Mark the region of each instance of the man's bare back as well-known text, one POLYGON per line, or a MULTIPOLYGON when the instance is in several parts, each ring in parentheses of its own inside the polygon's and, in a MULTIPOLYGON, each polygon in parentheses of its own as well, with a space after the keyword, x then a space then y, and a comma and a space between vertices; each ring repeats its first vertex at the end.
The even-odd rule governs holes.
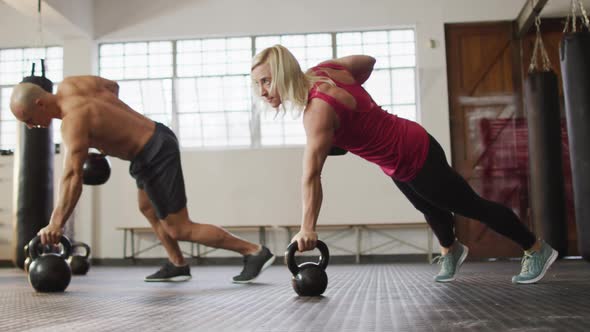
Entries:
POLYGON ((153 134, 155 126, 153 121, 133 110, 118 98, 118 85, 114 82, 95 76, 73 76, 65 79, 60 84, 56 94, 58 107, 62 110, 62 122, 61 127, 62 137, 66 147, 85 146, 96 148, 108 155, 126 160, 130 160, 135 157, 153 134))

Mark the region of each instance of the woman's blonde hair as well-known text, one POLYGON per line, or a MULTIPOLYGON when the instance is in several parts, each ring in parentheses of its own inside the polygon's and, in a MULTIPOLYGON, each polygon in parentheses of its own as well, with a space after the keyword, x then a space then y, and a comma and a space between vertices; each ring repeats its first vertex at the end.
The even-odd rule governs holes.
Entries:
POLYGON ((331 79, 311 73, 308 74, 303 72, 297 60, 289 50, 281 45, 275 45, 265 49, 259 53, 253 58, 251 70, 253 70, 260 65, 267 63, 269 64, 272 77, 270 91, 277 91, 281 99, 283 110, 287 111, 285 104, 290 105, 298 112, 303 111, 308 101, 308 96, 309 90, 315 83, 320 82, 327 83, 331 85, 336 85, 331 79))

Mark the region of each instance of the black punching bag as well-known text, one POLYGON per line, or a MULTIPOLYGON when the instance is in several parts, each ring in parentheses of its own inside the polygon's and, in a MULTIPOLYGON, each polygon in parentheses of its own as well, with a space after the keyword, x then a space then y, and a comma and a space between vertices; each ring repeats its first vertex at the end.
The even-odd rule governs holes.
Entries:
MULTIPOLYGON (((35 237, 40 229, 48 225, 53 208, 53 175, 54 147, 51 126, 47 128, 38 128, 28 129, 25 124, 19 122, 17 131, 18 139, 15 151, 14 178, 16 191, 14 216, 13 261, 18 267, 23 268, 25 258, 23 248, 31 239, 35 237)), ((38 85, 48 92, 52 93, 53 83, 45 77, 44 67, 42 62, 42 76, 35 76, 35 66, 32 67, 32 75, 24 78, 21 83, 32 83, 38 85)))
POLYGON ((560 60, 563 79, 568 137, 569 141, 576 223, 577 227, 578 244, 580 253, 585 260, 590 261, 590 204, 589 200, 590 196, 590 32, 578 32, 564 34, 560 47, 560 60))
POLYGON ((565 255, 567 250, 567 236, 564 183, 562 163, 561 132, 561 124, 557 75, 552 71, 535 71, 529 73, 525 83, 528 131, 530 184, 530 200, 532 211, 532 217, 535 227, 535 232, 554 248, 558 251, 560 256, 565 255))

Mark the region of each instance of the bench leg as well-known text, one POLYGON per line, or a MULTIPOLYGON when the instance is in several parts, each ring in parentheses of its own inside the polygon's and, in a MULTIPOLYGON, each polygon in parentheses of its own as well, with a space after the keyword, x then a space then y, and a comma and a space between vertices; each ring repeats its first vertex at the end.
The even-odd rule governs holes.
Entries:
POLYGON ((362 235, 360 231, 360 227, 359 226, 355 226, 355 230, 356 242, 356 254, 355 258, 356 264, 360 263, 361 248, 362 242, 361 244, 362 239, 362 235))
POLYGON ((135 260, 135 247, 134 234, 134 230, 130 230, 131 236, 131 253, 130 257, 134 262, 135 260))
POLYGON ((127 234, 128 230, 126 229, 125 228, 123 232, 124 236, 124 240, 123 251, 124 252, 123 257, 124 259, 128 258, 127 255, 127 234))
POLYGON ((285 248, 291 243, 292 235, 291 228, 289 227, 284 228, 286 229, 287 239, 287 246, 285 246, 285 248))
POLYGON ((266 246, 266 234, 265 227, 259 227, 259 240, 260 244, 266 246))

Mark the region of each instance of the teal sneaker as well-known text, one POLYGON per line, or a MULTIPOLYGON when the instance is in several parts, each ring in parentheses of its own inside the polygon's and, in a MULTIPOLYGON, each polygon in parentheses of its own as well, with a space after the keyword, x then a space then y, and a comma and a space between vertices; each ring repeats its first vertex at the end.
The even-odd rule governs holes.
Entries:
POLYGON ((543 241, 540 250, 530 253, 525 252, 521 262, 521 271, 519 275, 513 276, 512 282, 516 284, 528 284, 535 283, 544 277, 545 274, 548 269, 554 262, 557 258, 558 252, 549 245, 543 241))
POLYGON ((437 282, 449 282, 454 280, 457 272, 467 256, 469 250, 468 247, 457 241, 451 251, 445 255, 439 256, 434 259, 432 263, 438 262, 439 265, 441 265, 441 269, 439 273, 435 276, 434 280, 437 282))

